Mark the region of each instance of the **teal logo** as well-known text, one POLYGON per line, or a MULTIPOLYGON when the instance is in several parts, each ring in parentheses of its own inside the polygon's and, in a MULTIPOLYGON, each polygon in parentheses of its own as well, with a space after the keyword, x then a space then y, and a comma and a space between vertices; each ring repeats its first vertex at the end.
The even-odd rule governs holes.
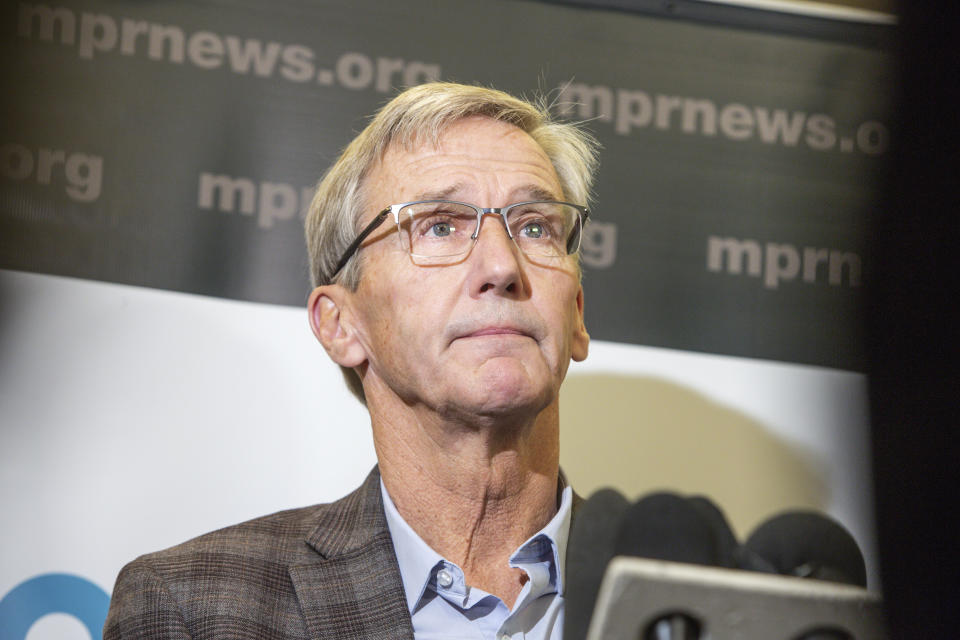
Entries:
POLYGON ((97 585, 82 577, 66 574, 44 574, 29 579, 16 586, 0 600, 0 640, 24 640, 31 626, 43 616, 54 613, 68 614, 79 620, 94 639, 100 639, 109 604, 109 595, 97 585))

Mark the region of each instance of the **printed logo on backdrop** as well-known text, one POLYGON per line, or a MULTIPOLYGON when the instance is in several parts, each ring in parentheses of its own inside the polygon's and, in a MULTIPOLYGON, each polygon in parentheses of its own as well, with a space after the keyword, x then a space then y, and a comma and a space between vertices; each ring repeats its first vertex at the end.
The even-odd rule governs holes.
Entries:
POLYGON ((103 179, 103 157, 78 151, 67 151, 62 149, 32 148, 14 142, 0 144, 0 176, 12 181, 38 184, 48 188, 62 189, 65 195, 73 201, 87 203, 94 202, 100 197, 103 179))
POLYGON ((714 236, 707 238, 707 271, 756 278, 768 289, 777 289, 781 282, 800 280, 805 283, 816 284, 824 283, 834 287, 859 287, 861 283, 861 258, 857 253, 833 249, 812 247, 798 247, 790 244, 769 242, 762 245, 756 240, 714 236))
POLYGON ((386 57, 371 57, 359 52, 346 52, 339 56, 331 68, 318 66, 316 52, 308 46, 221 34, 207 30, 188 31, 177 25, 90 12, 77 12, 69 8, 21 2, 19 7, 17 32, 21 38, 75 47, 79 59, 90 60, 105 54, 145 57, 150 60, 182 65, 186 63, 204 70, 224 69, 240 75, 252 75, 265 78, 276 77, 295 83, 315 82, 322 86, 339 86, 353 90, 373 88, 382 94, 397 86, 407 86, 440 79, 440 68, 437 64, 386 57))
POLYGON ((626 136, 633 134, 634 130, 650 128, 662 131, 679 131, 685 134, 738 141, 757 140, 764 144, 791 147, 803 146, 818 151, 836 150, 845 153, 857 152, 869 155, 883 154, 889 147, 889 128, 881 122, 869 120, 855 125, 845 132, 839 132, 836 118, 824 113, 809 114, 800 111, 737 103, 719 105, 715 100, 676 95, 652 94, 646 91, 570 82, 559 87, 558 107, 564 115, 611 124, 616 134, 626 136))
POLYGON ((20 583, 0 599, 0 640, 25 640, 32 629, 38 621, 56 614, 65 614, 78 621, 94 640, 100 638, 109 605, 109 596, 103 589, 83 577, 67 574, 50 573, 36 576, 20 583))

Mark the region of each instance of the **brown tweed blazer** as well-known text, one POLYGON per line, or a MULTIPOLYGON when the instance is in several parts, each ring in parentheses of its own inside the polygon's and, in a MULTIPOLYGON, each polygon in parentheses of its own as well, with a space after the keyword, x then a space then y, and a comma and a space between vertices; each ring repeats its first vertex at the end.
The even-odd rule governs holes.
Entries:
MULTIPOLYGON (((217 638, 271 640, 278 639, 414 639, 398 565, 384 513, 377 466, 359 489, 334 503, 284 511, 213 532, 166 550, 142 556, 124 567, 118 576, 103 633, 104 640, 143 638, 207 640, 217 638)), ((574 493, 574 514, 583 500, 574 493)))
POLYGON ((359 489, 335 503, 284 511, 204 535, 172 548, 140 557, 122 569, 117 580, 103 634, 105 640, 136 638, 189 639, 235 638, 240 639, 413 639, 412 627, 395 554, 383 510, 378 471, 375 467, 359 489))

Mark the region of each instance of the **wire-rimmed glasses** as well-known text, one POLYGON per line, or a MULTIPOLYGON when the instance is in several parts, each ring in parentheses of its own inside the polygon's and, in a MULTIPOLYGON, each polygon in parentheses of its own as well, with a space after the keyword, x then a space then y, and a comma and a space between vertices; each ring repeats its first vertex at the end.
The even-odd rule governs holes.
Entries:
POLYGON ((484 215, 498 215, 502 220, 509 235, 525 255, 549 258, 561 258, 575 253, 579 250, 583 227, 589 218, 587 207, 570 203, 553 201, 526 201, 502 207, 484 208, 463 202, 444 200, 422 200, 391 205, 380 212, 360 233, 343 254, 331 278, 339 272, 356 252, 363 241, 392 214, 397 227, 401 246, 421 264, 446 264, 469 252, 476 241, 484 215))

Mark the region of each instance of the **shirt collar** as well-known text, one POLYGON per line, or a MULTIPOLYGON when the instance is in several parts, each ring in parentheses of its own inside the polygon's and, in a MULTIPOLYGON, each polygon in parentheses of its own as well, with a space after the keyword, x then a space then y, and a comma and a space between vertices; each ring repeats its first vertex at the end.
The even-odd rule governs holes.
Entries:
MULTIPOLYGON (((423 595, 438 564, 444 562, 443 557, 427 545, 400 515, 380 478, 380 485, 386 519, 396 554, 406 597, 408 610, 412 613, 423 595)), ((522 564, 530 553, 534 553, 546 543, 552 551, 552 563, 560 569, 556 572, 556 592, 562 595, 565 571, 565 559, 572 512, 572 491, 561 472, 558 490, 560 504, 557 513, 543 528, 528 539, 511 555, 510 562, 511 566, 522 564)))
POLYGON ((399 514, 381 479, 380 485, 386 519, 398 562, 407 602, 408 610, 412 614, 428 584, 434 568, 443 558, 427 545, 399 514))

